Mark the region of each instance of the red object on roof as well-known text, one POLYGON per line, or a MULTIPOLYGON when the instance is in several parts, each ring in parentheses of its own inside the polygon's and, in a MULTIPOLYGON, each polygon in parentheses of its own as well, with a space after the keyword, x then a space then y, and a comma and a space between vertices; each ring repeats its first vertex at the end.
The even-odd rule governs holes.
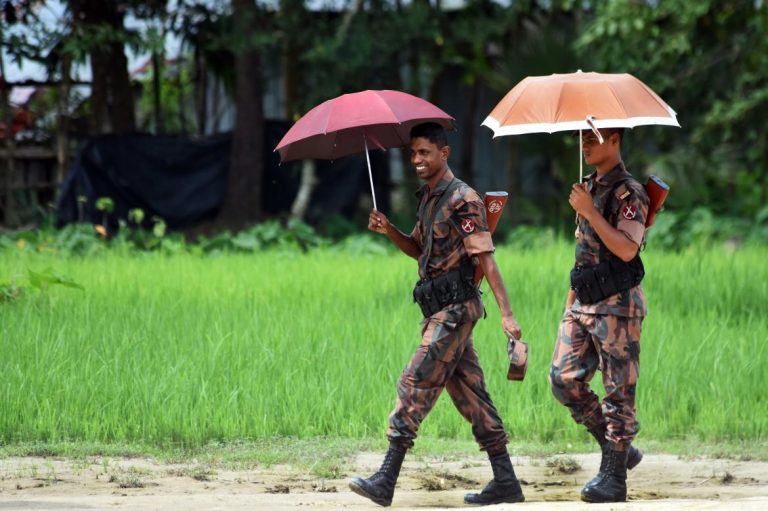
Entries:
MULTIPOLYGON (((31 128, 33 125, 33 119, 32 115, 29 111, 22 109, 16 109, 11 127, 11 132, 14 136, 19 132, 31 128)), ((0 121, 0 139, 4 139, 6 132, 6 123, 0 121)))

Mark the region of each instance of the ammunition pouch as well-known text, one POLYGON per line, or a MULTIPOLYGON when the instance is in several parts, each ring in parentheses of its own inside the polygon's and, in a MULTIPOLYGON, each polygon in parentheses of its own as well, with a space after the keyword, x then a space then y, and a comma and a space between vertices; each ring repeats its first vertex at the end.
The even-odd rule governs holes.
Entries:
POLYGON ((636 256, 632 261, 625 262, 615 256, 594 266, 575 266, 571 271, 570 276, 571 286, 580 302, 584 304, 591 304, 599 302, 613 295, 630 289, 640 284, 644 276, 644 268, 640 257, 636 256))
POLYGON ((451 304, 460 303, 479 296, 479 291, 473 279, 474 275, 474 266, 470 264, 464 264, 459 269, 451 271, 431 279, 423 279, 416 283, 413 292, 414 301, 419 304, 425 318, 431 316, 451 304))

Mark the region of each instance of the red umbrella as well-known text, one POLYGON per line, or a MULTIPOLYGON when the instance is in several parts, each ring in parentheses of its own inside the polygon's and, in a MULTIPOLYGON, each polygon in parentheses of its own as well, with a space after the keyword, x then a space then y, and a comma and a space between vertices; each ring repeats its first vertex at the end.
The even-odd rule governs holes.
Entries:
MULTIPOLYGON (((330 160, 365 151, 371 188, 373 195, 373 183, 367 146, 383 150, 407 145, 410 141, 410 128, 423 122, 436 122, 449 129, 453 129, 453 117, 425 100, 403 92, 390 90, 367 90, 358 93, 346 94, 324 102, 308 112, 294 124, 275 148, 283 162, 309 158, 330 160)), ((375 194, 372 200, 376 209, 375 194)))

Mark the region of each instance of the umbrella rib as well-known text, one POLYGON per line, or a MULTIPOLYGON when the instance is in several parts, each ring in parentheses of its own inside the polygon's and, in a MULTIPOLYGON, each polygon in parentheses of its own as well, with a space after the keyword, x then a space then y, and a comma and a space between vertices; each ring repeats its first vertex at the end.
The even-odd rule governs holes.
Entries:
POLYGON ((629 118, 629 116, 627 112, 615 91, 611 85, 610 90, 612 95, 614 99, 624 115, 625 118, 629 118))
MULTIPOLYGON (((394 119, 398 119, 397 118, 389 103, 383 98, 382 98, 380 94, 377 93, 373 95, 380 104, 383 104, 386 109, 394 119)), ((386 123, 389 124, 396 124, 394 123, 386 123)), ((381 123, 377 123, 375 124, 379 124, 381 123)))
POLYGON ((507 109, 507 111, 503 118, 498 120, 500 125, 503 126, 506 122, 510 120, 511 113, 513 109, 525 92, 529 87, 532 83, 529 81, 521 84, 522 86, 519 93, 515 99, 511 103, 507 109))

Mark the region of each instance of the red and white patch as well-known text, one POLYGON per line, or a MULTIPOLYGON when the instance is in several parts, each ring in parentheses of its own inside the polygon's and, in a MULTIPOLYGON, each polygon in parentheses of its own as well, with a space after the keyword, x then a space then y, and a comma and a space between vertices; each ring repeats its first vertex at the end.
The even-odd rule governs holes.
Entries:
POLYGON ((637 208, 633 205, 626 205, 622 210, 622 215, 625 219, 630 220, 634 219, 637 213, 637 208))
POLYGON ((488 207, 488 211, 491 213, 496 213, 501 210, 501 202, 499 201, 494 200, 489 203, 488 207))
POLYGON ((464 232, 468 233, 472 233, 475 229, 475 223, 470 219, 464 219, 461 223, 461 227, 464 232))

